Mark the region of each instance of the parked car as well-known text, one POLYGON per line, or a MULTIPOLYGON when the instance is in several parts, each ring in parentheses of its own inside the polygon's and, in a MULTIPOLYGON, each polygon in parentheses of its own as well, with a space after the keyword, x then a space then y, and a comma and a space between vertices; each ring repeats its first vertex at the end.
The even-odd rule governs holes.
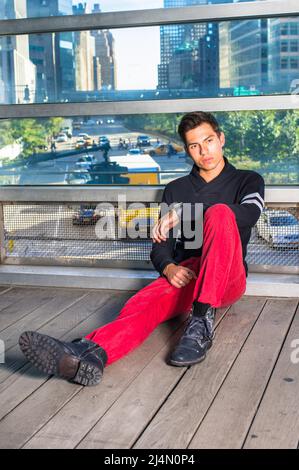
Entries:
POLYGON ((95 163, 96 163, 96 158, 92 155, 87 155, 89 156, 84 156, 79 158, 75 165, 80 168, 90 169, 91 165, 95 163))
POLYGON ((108 118, 107 121, 108 124, 113 124, 115 122, 113 118, 108 118))
POLYGON ((280 247, 291 247, 299 245, 299 222, 297 218, 288 211, 284 210, 274 210, 266 209, 261 215, 256 225, 258 236, 266 240, 273 248, 280 247))
POLYGON ((97 124, 96 123, 95 120, 91 119, 89 119, 88 121, 87 119, 86 125, 92 126, 97 124))
POLYGON ((97 122, 98 125, 103 125, 104 123, 105 122, 101 119, 100 118, 97 122))
POLYGON ((61 132, 61 133, 58 134, 56 141, 56 142, 60 143, 58 142, 67 142, 68 140, 68 138, 66 134, 61 132))
POLYGON ((150 146, 150 137, 146 135, 139 135, 137 138, 137 146, 150 146))
POLYGON ((92 225, 96 223, 99 219, 100 215, 96 213, 94 209, 90 208, 80 208, 80 210, 73 215, 72 220, 73 225, 92 225))
POLYGON ((171 154, 176 154, 180 152, 183 152, 184 150, 183 146, 181 146, 175 143, 172 142, 168 144, 160 144, 157 146, 145 150, 145 153, 147 153, 151 156, 165 156, 171 154))

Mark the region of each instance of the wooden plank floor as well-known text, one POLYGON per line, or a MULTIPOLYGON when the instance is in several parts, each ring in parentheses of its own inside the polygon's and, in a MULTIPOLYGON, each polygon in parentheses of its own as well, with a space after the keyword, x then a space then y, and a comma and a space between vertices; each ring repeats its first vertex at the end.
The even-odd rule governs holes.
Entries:
POLYGON ((229 308, 217 309, 216 324, 216 336, 213 347, 204 362, 190 368, 169 367, 164 360, 182 332, 184 316, 179 317, 159 326, 140 347, 121 360, 106 368, 102 382, 96 387, 84 387, 53 377, 48 377, 38 371, 27 362, 18 347, 18 337, 26 329, 39 331, 67 341, 84 335, 116 317, 127 299, 132 296, 132 292, 77 289, 0 286, 0 345, 5 346, 5 358, 1 356, 0 375, 0 448, 86 448, 127 449, 131 448, 162 449, 242 448, 298 448, 299 437, 299 298, 244 297, 229 308))

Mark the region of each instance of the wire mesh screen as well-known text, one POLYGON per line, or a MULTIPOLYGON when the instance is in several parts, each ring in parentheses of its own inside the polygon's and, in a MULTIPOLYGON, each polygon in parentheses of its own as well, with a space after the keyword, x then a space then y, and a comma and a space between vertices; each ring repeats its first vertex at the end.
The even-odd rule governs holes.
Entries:
POLYGON ((284 207, 270 205, 272 207, 266 207, 255 226, 252 230, 250 242, 248 246, 247 261, 249 265, 297 266, 298 268, 299 262, 299 212, 298 207, 284 207))
MULTIPOLYGON (((142 262, 151 266, 149 259, 152 244, 150 236, 151 230, 159 216, 159 208, 157 204, 149 203, 141 203, 143 208, 121 209, 112 204, 107 203, 98 205, 94 203, 83 204, 65 203, 32 204, 24 203, 4 203, 3 207, 4 223, 4 243, 6 263, 13 259, 32 260, 42 258, 43 262, 53 259, 70 264, 79 260, 81 265, 89 265, 91 260, 99 262, 111 260, 111 267, 115 261, 129 262, 133 261, 142 262)), ((248 248, 247 261, 250 265, 298 266, 299 256, 299 214, 297 205, 286 207, 272 206, 265 209, 253 230, 248 248)))
POLYGON ((150 208, 148 203, 141 203, 145 208, 120 210, 111 204, 99 204, 94 203, 84 204, 19 204, 4 204, 3 210, 4 216, 4 234, 6 257, 11 258, 55 258, 81 260, 125 260, 148 261, 151 248, 150 229, 158 218, 159 206, 150 208))

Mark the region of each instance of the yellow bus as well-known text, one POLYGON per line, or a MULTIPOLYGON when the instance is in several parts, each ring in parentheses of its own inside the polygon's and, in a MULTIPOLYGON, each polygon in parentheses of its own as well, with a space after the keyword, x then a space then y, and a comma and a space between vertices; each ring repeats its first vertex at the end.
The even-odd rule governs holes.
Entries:
POLYGON ((160 173, 161 169, 159 164, 150 156, 145 154, 138 154, 132 155, 128 154, 123 156, 109 156, 110 161, 115 162, 120 165, 128 168, 128 173, 122 175, 129 178, 128 184, 139 185, 160 184, 160 173))

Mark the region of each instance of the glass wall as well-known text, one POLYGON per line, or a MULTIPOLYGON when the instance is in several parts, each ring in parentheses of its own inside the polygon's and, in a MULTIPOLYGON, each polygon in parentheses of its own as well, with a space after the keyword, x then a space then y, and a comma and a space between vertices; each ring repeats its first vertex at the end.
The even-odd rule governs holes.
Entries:
MULTIPOLYGON (((84 185, 88 184, 163 185, 174 179, 189 173, 193 163, 190 157, 186 154, 177 134, 177 126, 182 114, 149 114, 145 115, 96 116, 64 118, 14 119, 0 121, 0 185, 84 185)), ((264 176, 266 184, 276 184, 299 185, 299 109, 289 111, 264 111, 222 112, 214 113, 226 137, 224 153, 231 163, 238 168, 255 170, 264 176)))
MULTIPOLYGON (((74 0, 0 0, 0 19, 17 19, 13 24, 22 24, 18 19, 67 15, 73 16, 54 30, 59 31, 34 34, 0 35, 0 164, 0 185, 77 184, 165 184, 175 178, 189 173, 192 163, 177 136, 177 125, 182 114, 167 114, 167 110, 180 111, 185 109, 184 99, 222 98, 211 102, 211 112, 220 101, 222 109, 239 109, 239 104, 250 110, 251 98, 239 99, 243 97, 258 97, 253 106, 269 108, 269 100, 263 97, 275 95, 273 107, 280 107, 277 95, 285 95, 289 110, 226 112, 215 112, 226 135, 225 154, 236 167, 255 170, 263 174, 267 184, 298 184, 299 172, 298 162, 299 146, 298 126, 299 62, 299 16, 199 22, 199 13, 192 23, 164 24, 157 26, 146 26, 152 23, 140 14, 142 26, 94 30, 64 31, 76 15, 86 15, 103 12, 179 7, 210 4, 239 3, 235 0, 124 0, 80 1, 74 0), (5 119, 5 109, 2 105, 13 105, 15 119, 5 119), (65 118, 56 115, 69 113, 66 108, 75 102, 69 114, 79 113, 74 117, 65 118), (18 119, 18 111, 23 110, 30 119, 18 119), (141 103, 156 99, 154 111, 158 114, 146 114, 153 110, 153 103, 141 103), (93 109, 81 111, 88 102, 97 102, 88 106, 93 109), (40 118, 40 109, 47 113, 48 118, 40 118), (63 103, 63 109, 59 106, 46 106, 51 103, 63 103), (114 114, 118 105, 126 107, 116 112, 125 114, 114 114)), ((30 21, 27 31, 31 32, 34 21, 30 21)), ((120 18, 122 14, 109 16, 120 18)))
MULTIPOLYGON (((191 6, 198 5, 214 4, 237 3, 238 0, 146 0, 87 0, 83 1, 75 0, 1 0, 0 5, 0 19, 30 18, 39 17, 55 16, 77 14, 86 14, 106 12, 152 9, 159 8, 170 8, 191 6)), ((255 0, 245 0, 248 1, 257 1, 255 0)))
POLYGON ((299 74, 299 17, 253 20, 165 25, 160 27, 146 27, 90 31, 66 32, 32 35, 0 36, 0 104, 25 104, 30 103, 173 99, 263 95, 292 93, 299 74))

